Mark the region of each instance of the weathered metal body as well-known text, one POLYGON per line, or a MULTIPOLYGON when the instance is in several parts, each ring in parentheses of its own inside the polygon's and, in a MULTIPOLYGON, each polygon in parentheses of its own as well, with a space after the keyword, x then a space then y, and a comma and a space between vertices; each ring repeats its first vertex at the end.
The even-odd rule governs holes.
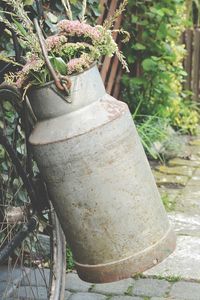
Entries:
POLYGON ((134 125, 131 115, 126 104, 115 99, 107 94, 96 66, 78 75, 71 76, 72 84, 70 99, 71 103, 67 102, 52 90, 53 83, 47 84, 45 87, 33 90, 30 94, 30 102, 38 121, 30 137, 35 158, 47 185, 48 191, 74 256, 78 273, 82 279, 91 282, 108 282, 122 279, 143 271, 158 263, 171 253, 175 247, 175 236, 169 225, 167 217, 158 192, 147 160, 134 125))

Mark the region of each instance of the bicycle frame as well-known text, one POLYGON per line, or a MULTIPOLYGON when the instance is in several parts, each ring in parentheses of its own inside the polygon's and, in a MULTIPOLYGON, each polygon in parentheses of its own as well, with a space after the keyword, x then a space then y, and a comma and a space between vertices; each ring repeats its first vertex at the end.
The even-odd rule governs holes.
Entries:
MULTIPOLYGON (((9 242, 4 248, 0 250, 0 264, 5 261, 22 242, 27 236, 29 234, 34 231, 37 225, 37 217, 35 216, 35 212, 37 209, 37 196, 34 189, 30 179, 29 178, 25 172, 20 162, 16 153, 9 142, 3 131, 4 130, 0 128, 0 145, 2 145, 9 155, 13 164, 16 168, 18 173, 22 179, 27 191, 32 204, 33 204, 34 209, 31 216, 29 221, 23 225, 22 229, 18 232, 14 239, 9 242)), ((5 95, 16 98, 17 101, 19 101, 19 93, 12 88, 14 87, 8 87, 7 85, 3 86, 0 87, 0 96, 1 98, 4 94, 5 95)))

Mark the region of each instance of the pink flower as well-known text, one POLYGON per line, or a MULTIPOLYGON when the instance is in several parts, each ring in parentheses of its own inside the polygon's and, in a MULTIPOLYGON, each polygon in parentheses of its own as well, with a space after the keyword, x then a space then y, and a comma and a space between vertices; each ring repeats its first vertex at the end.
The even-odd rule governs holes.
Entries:
POLYGON ((97 40, 100 38, 101 34, 99 30, 97 28, 85 23, 83 23, 77 20, 76 21, 64 20, 63 20, 58 23, 58 27, 61 32, 65 32, 67 35, 72 36, 76 35, 78 36, 82 36, 88 37, 92 39, 97 40))
POLYGON ((43 61, 36 56, 34 55, 32 55, 27 61, 25 65, 23 67, 21 71, 19 71, 17 78, 18 76, 18 78, 16 82, 16 86, 19 88, 21 88, 28 77, 29 74, 31 70, 36 71, 37 71, 41 68, 44 63, 43 61))
POLYGON ((81 72, 88 68, 89 68, 89 67, 91 63, 90 59, 86 55, 82 55, 80 58, 76 58, 72 59, 67 63, 68 73, 69 74, 71 74, 77 72, 81 72))
POLYGON ((56 35, 52 36, 49 36, 46 40, 46 46, 48 51, 50 51, 52 49, 57 47, 57 48, 62 45, 62 44, 67 42, 67 38, 63 35, 56 35))
POLYGON ((23 84, 24 78, 20 77, 19 77, 15 83, 16 87, 20 89, 20 87, 21 89, 23 84))

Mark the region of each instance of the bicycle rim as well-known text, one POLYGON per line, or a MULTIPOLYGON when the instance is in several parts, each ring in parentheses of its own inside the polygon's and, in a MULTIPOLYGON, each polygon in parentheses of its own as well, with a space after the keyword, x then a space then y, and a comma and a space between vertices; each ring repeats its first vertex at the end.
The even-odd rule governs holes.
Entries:
MULTIPOLYGON (((40 209, 37 228, 14 250, 11 256, 6 259, 5 263, 0 266, 0 299, 34 299, 41 300, 46 299, 57 300, 63 299, 64 288, 65 256, 65 239, 54 211, 50 203, 47 207, 45 206, 40 209)), ((33 210, 33 206, 23 181, 20 177, 15 165, 4 148, 0 144, 0 243, 0 249, 3 249, 9 241, 11 241, 16 234, 21 228, 23 224, 27 222, 33 210)), ((23 131, 21 127, 21 121, 19 112, 16 112, 16 107, 13 102, 5 101, 1 101, 0 106, 0 126, 3 130, 12 146, 15 150, 22 165, 25 167, 26 161, 26 150, 23 131)), ((33 166, 37 169, 36 165, 33 166)))

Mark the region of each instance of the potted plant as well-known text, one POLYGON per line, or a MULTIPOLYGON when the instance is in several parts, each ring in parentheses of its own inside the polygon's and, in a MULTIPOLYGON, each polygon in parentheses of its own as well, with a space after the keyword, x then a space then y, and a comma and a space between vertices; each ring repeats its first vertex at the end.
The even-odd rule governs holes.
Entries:
MULTIPOLYGON (((106 20, 103 25, 92 26, 86 23, 85 19, 86 5, 86 1, 83 1, 82 15, 81 20, 73 20, 71 8, 69 2, 62 1, 66 10, 68 19, 61 20, 57 25, 57 33, 44 39, 44 44, 48 58, 56 73, 62 76, 68 76, 82 72, 88 69, 94 62, 98 62, 102 56, 112 56, 116 54, 121 62, 123 67, 128 71, 127 65, 123 55, 119 50, 117 45, 113 38, 113 25, 116 19, 123 11, 128 1, 124 0, 114 15, 106 20)), ((12 6, 13 12, 4 12, 4 16, 0 15, 0 21, 5 23, 7 27, 16 33, 20 44, 24 53, 25 64, 20 71, 5 75, 5 82, 12 84, 25 91, 32 86, 42 86, 53 79, 48 67, 44 58, 44 52, 41 48, 41 44, 35 31, 35 27, 24 7, 23 1, 11 0, 4 0, 5 3, 12 6), (11 16, 9 22, 5 15, 11 16)), ((16 62, 0 54, 0 60, 8 61, 17 64, 16 62)), ((120 29, 119 32, 128 36, 128 33, 120 29)))

